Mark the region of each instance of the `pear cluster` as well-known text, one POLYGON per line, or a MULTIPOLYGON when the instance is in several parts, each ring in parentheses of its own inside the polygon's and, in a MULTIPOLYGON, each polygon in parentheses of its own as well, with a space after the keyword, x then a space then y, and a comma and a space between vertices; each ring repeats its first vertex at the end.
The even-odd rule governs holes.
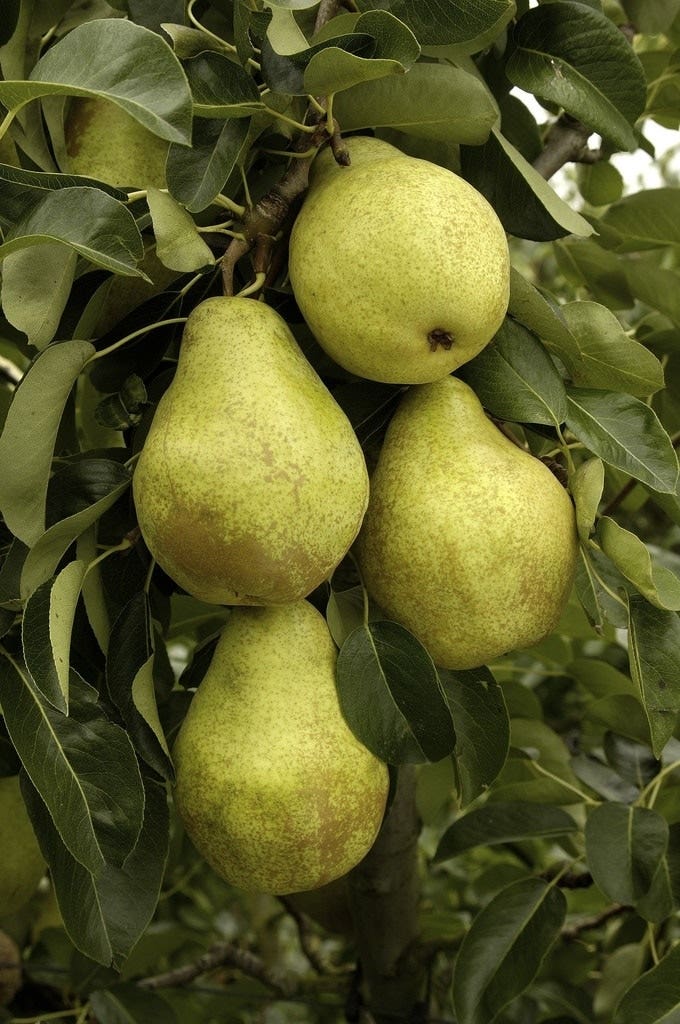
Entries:
POLYGON ((376 139, 349 139, 350 167, 338 167, 327 152, 318 157, 310 189, 291 233, 289 270, 295 298, 319 344, 343 368, 366 379, 410 385, 388 429, 370 486, 364 458, 349 420, 304 356, 285 322, 271 307, 246 297, 205 299, 187 320, 175 378, 158 406, 134 474, 134 497, 142 534, 155 560, 182 588, 202 601, 235 606, 176 740, 176 803, 193 843, 218 872, 237 886, 282 894, 320 888, 343 876, 371 847, 384 814, 388 785, 387 767, 357 741, 342 718, 334 684, 336 651, 325 620, 305 598, 331 574, 353 545, 368 593, 387 615, 411 629, 441 668, 467 669, 542 639, 555 627, 572 587, 577 551, 574 510, 569 496, 549 470, 493 426, 471 388, 450 374, 489 343, 507 313, 510 260, 505 233, 491 206, 469 184, 448 170, 408 156, 376 139))

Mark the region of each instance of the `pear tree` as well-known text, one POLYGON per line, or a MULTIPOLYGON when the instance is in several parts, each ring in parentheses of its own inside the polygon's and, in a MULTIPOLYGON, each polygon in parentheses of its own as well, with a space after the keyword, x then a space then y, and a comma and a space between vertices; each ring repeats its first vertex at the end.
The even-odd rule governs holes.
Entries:
POLYGON ((0 26, 0 1020, 29 1022, 303 1024, 660 1024, 680 1015, 680 267, 680 61, 680 0, 130 0, 5 0, 0 26))

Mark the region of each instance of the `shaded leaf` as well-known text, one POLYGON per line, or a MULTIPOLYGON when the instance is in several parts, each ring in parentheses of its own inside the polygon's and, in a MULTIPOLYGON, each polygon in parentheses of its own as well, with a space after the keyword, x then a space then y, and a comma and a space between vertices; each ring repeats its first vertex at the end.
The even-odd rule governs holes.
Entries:
POLYGON ((169 195, 157 189, 149 188, 147 192, 147 198, 157 244, 156 253, 161 262, 171 269, 183 272, 195 271, 214 265, 215 261, 213 254, 198 232, 194 221, 184 209, 169 195))
POLYGON ((456 856, 462 852, 480 845, 490 845, 514 842, 529 838, 554 838, 577 831, 578 827, 573 818, 559 807, 518 802, 495 802, 469 812, 455 821, 446 831, 440 840, 434 858, 434 862, 440 862, 456 856))
POLYGON ((680 610, 680 577, 663 565, 654 560, 649 550, 639 537, 623 528, 609 516, 604 516, 599 520, 597 532, 603 551, 612 560, 619 570, 654 607, 667 610, 680 610))
POLYGON ((230 119, 223 121, 199 119, 194 122, 191 147, 172 144, 169 149, 166 167, 166 176, 170 193, 192 213, 200 212, 206 208, 223 188, 228 178, 245 154, 249 137, 249 121, 245 119, 230 119))
POLYGON ((649 188, 629 195, 609 207, 602 216, 601 221, 604 226, 614 232, 614 237, 619 239, 615 247, 617 251, 629 252, 680 244, 680 195, 675 187, 649 188))
POLYGON ((677 487, 678 469, 677 457, 669 437, 653 411, 646 404, 631 396, 602 390, 579 388, 568 388, 569 412, 566 425, 586 447, 605 462, 622 470, 635 478, 664 493, 673 493, 677 487))
POLYGON ((45 530, 45 502, 56 435, 66 401, 76 378, 95 350, 88 341, 70 341, 47 348, 33 363, 17 388, 0 439, 0 477, 3 481, 1 507, 6 524, 20 540, 31 546, 45 530))
POLYGON ((596 883, 609 899, 627 905, 632 905, 649 891, 655 873, 668 845, 668 826, 664 818, 654 810, 617 803, 604 803, 590 812, 585 827, 586 854, 588 866, 596 883))
POLYGON ((649 722, 653 753, 658 757, 673 733, 680 713, 680 620, 675 612, 661 610, 651 605, 644 597, 632 594, 629 598, 629 653, 632 677, 636 684, 649 722))
POLYGON ((483 667, 473 670, 439 670, 439 675, 452 716, 456 735, 456 746, 452 756, 461 806, 465 806, 486 790, 497 777, 505 762, 509 746, 509 719, 502 688, 487 668, 483 667))
POLYGON ((680 945, 675 945, 660 962, 638 979, 623 997, 616 1010, 612 1024, 674 1024, 680 1017, 680 945))
POLYGON ((566 901, 560 890, 538 879, 524 879, 504 889, 478 913, 463 941, 455 965, 453 987, 453 1002, 459 1024, 491 1024, 506 1005, 529 986, 538 972, 542 961, 558 935, 566 915, 566 901))
POLYGON ((542 339, 549 351, 560 358, 568 370, 580 356, 580 348, 577 340, 571 333, 561 313, 561 307, 551 304, 543 294, 520 274, 515 268, 511 268, 509 314, 542 339))
MULTIPOLYGON (((515 13, 515 4, 509 0, 414 0, 392 0, 390 8, 395 15, 409 25, 421 43, 428 45, 456 44, 460 46, 471 42, 481 47, 479 40, 486 40, 498 34, 515 13)), ((358 0, 357 6, 362 10, 371 9, 375 4, 370 0, 358 0)))
POLYGON ((12 325, 26 334, 29 343, 40 350, 53 340, 73 284, 77 258, 75 250, 65 248, 61 243, 46 243, 16 251, 5 257, 2 266, 2 310, 12 325))
POLYGON ((337 682, 340 705, 344 716, 355 735, 381 759, 393 764, 440 760, 452 751, 456 740, 453 725, 436 669, 428 653, 415 637, 399 624, 391 621, 377 621, 357 628, 345 641, 338 655, 337 682))
POLYGON ((178 1018, 170 1005, 157 993, 140 987, 132 982, 128 982, 111 986, 107 989, 95 990, 89 996, 91 1006, 99 1024, 145 1024, 153 1020, 161 1020, 169 1024, 175 1024, 178 1018))

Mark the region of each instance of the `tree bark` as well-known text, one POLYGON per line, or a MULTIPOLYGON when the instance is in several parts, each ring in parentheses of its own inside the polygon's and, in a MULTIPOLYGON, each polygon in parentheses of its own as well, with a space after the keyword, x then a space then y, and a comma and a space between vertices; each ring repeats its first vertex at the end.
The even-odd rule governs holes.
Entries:
POLYGON ((417 844, 420 826, 415 800, 415 770, 411 765, 400 768, 393 801, 374 846, 364 859, 349 875, 349 897, 356 930, 356 940, 361 968, 363 1001, 375 1021, 410 1020, 421 998, 424 976, 422 960, 408 955, 418 938, 418 904, 420 891, 417 844))

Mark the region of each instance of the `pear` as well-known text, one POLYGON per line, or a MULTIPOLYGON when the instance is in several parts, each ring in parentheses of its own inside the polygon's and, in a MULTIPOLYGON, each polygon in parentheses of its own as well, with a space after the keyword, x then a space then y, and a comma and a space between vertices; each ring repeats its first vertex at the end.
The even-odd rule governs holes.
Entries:
POLYGON ((4 931, 0 930, 0 1007, 8 1006, 21 987, 22 983, 21 953, 14 939, 4 931))
POLYGON ((238 888, 280 894, 318 888, 345 874, 370 849, 381 823, 388 790, 388 768, 354 737, 341 714, 335 687, 336 650, 324 618, 310 603, 302 601, 279 607, 234 609, 229 617, 208 670, 193 699, 175 742, 176 804, 191 840, 213 869, 238 888))
POLYGON ((567 493, 544 463, 514 444, 487 418, 473 390, 459 379, 452 377, 408 390, 390 423, 371 484, 371 500, 355 550, 368 593, 391 616, 421 639, 440 668, 463 669, 480 666, 507 652, 537 643, 555 628, 570 592, 576 568, 577 544, 574 507, 567 493))
POLYGON ((302 313, 322 348, 342 367, 362 377, 388 383, 423 383, 440 379, 476 355, 492 338, 503 320, 509 302, 509 254, 505 231, 488 201, 461 177, 438 165, 405 155, 384 141, 365 138, 347 139, 352 165, 333 169, 326 153, 293 226, 290 240, 289 271, 294 295, 302 313))
POLYGON ((77 97, 71 101, 64 128, 66 148, 69 164, 67 170, 71 173, 95 178, 113 186, 122 188, 132 186, 166 188, 165 167, 169 143, 155 135, 114 102, 98 97, 77 97))
POLYGON ((45 862, 33 830, 20 789, 18 776, 0 777, 0 917, 9 916, 24 906, 34 893, 45 872, 45 862))
POLYGON ((178 584, 201 601, 229 604, 283 604, 305 597, 328 576, 344 556, 358 533, 368 499, 368 477, 363 454, 349 421, 303 355, 285 322, 271 307, 248 298, 214 297, 201 302, 190 314, 183 337, 176 376, 160 402, 135 471, 133 486, 140 528, 153 557, 178 584))

